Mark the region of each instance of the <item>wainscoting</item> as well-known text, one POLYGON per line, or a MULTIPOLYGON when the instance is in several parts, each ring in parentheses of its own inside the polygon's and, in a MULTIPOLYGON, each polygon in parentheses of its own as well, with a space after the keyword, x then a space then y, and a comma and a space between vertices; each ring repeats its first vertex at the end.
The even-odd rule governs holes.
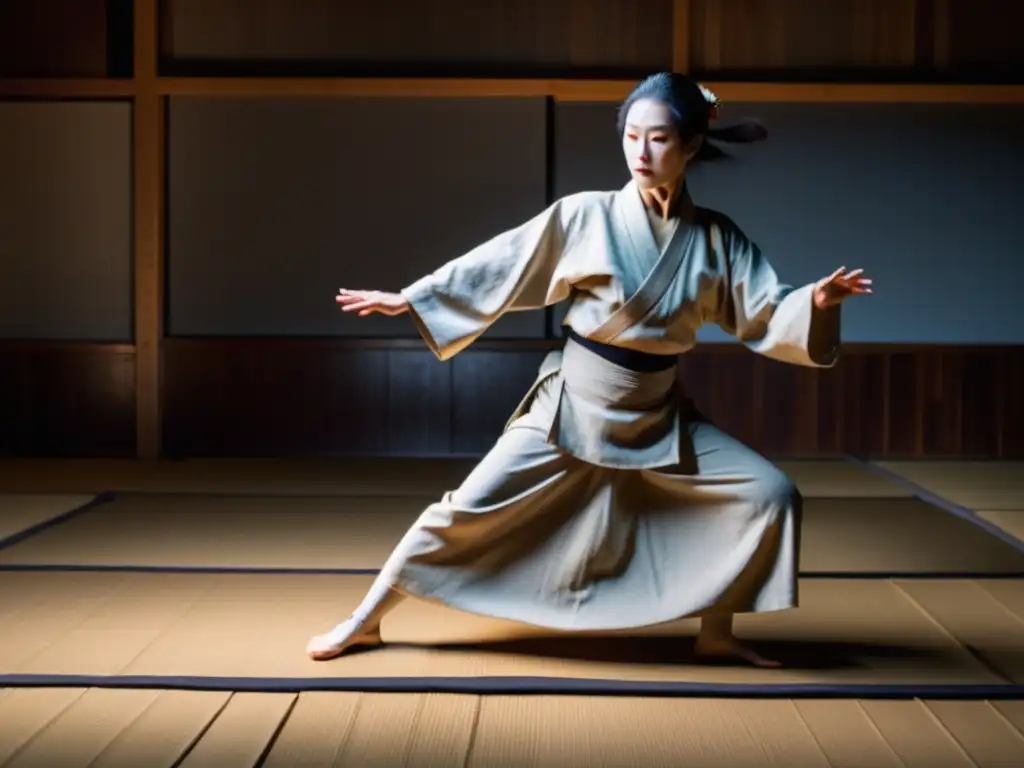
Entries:
MULTIPOLYGON (((488 449, 534 376, 543 355, 558 342, 483 341, 448 362, 438 362, 417 340, 280 340, 274 339, 166 339, 162 354, 164 457, 233 456, 319 457, 353 455, 437 456, 478 455, 488 449)), ((700 408, 721 427, 771 457, 814 457, 850 453, 874 457, 1024 458, 1024 347, 949 347, 849 345, 836 369, 819 371, 774 363, 735 345, 701 347, 686 357, 681 377, 700 408)), ((0 452, 9 456, 132 456, 135 452, 134 350, 130 344, 0 343, 0 452)))
MULTIPOLYGON (((430 455, 479 454, 487 450, 532 380, 551 342, 481 342, 447 362, 439 362, 416 341, 283 341, 276 340, 167 340, 164 349, 164 447, 171 456, 430 455)), ((681 373, 686 387, 709 418, 755 448, 772 456, 824 456, 847 453, 875 456, 953 456, 1024 457, 1024 439, 1019 428, 1024 406, 1024 348, 847 347, 842 363, 830 371, 809 370, 768 361, 739 346, 705 346, 688 355, 681 373)))
POLYGON ((8 342, 0 342, 0 454, 7 456, 42 457, 130 457, 135 455, 135 353, 132 345, 53 342, 8 342))

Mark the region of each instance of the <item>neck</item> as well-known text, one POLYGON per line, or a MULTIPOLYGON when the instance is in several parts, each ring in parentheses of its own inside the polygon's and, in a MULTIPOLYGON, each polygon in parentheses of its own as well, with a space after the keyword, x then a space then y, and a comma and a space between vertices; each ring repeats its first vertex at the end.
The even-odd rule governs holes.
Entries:
POLYGON ((640 190, 641 197, 646 207, 664 221, 675 215, 679 215, 689 198, 684 177, 680 177, 672 182, 657 187, 640 190))

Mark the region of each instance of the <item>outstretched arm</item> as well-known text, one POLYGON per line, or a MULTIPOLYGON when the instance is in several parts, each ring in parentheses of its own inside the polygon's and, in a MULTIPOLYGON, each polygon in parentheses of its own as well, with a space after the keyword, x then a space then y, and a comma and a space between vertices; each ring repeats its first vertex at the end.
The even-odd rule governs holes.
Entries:
POLYGON ((813 367, 832 367, 838 358, 841 340, 841 301, 856 293, 870 293, 870 280, 863 278, 861 269, 847 273, 844 267, 818 282, 797 288, 782 283, 771 265, 754 243, 736 229, 727 233, 725 245, 731 277, 720 310, 719 324, 755 352, 782 362, 813 367))
POLYGON ((568 298, 571 289, 567 281, 559 277, 557 267, 575 239, 577 207, 574 200, 561 200, 528 222, 494 237, 396 293, 341 291, 337 300, 346 311, 356 311, 361 315, 376 311, 392 315, 410 312, 420 334, 439 359, 448 359, 472 343, 505 312, 540 308, 568 298))

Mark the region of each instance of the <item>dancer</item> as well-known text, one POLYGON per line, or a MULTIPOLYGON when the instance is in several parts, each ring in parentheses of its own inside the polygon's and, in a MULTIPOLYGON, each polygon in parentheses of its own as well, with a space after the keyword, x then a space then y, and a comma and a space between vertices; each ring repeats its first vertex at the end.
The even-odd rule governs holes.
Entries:
POLYGON ((397 293, 341 290, 336 300, 345 312, 409 314, 429 348, 443 361, 465 349, 504 313, 568 302, 566 344, 545 358, 535 381, 490 452, 458 487, 427 507, 398 544, 358 609, 331 630, 310 640, 306 652, 316 661, 338 656, 353 646, 380 644, 380 619, 408 595, 465 611, 558 630, 596 631, 642 627, 688 617, 702 617, 694 652, 697 657, 777 667, 733 635, 733 614, 783 610, 798 605, 798 556, 802 498, 790 479, 765 459, 704 419, 678 387, 678 357, 694 346, 698 326, 716 322, 756 352, 777 360, 803 366, 830 367, 839 355, 841 301, 871 291, 861 270, 837 269, 824 279, 797 289, 783 284, 757 246, 726 215, 694 205, 686 187, 687 164, 723 154, 706 140, 753 141, 765 136, 753 121, 722 130, 709 127, 718 109, 715 96, 684 75, 663 72, 641 82, 619 109, 618 130, 632 179, 619 191, 569 194, 531 220, 486 242, 397 293))

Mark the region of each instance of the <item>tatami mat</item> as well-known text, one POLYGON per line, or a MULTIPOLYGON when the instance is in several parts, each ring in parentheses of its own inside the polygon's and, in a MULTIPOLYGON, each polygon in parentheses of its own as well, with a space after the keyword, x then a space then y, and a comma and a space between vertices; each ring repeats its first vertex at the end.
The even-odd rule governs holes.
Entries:
MULTIPOLYGON (((296 766, 690 766, 1024 766, 1024 701, 976 700, 1015 694, 1024 683, 1024 579, 808 579, 801 582, 801 609, 737 619, 737 630, 788 664, 782 671, 694 665, 689 655, 695 620, 625 632, 583 635, 554 633, 407 599, 384 622, 385 647, 316 665, 303 655, 307 638, 345 616, 362 598, 371 576, 325 575, 0 571, 0 685, 60 683, 58 687, 0 689, 0 765, 7 766, 296 766), (588 690, 652 690, 701 695, 701 686, 719 686, 714 699, 583 695, 588 690), (922 700, 857 699, 889 686, 912 686, 898 693, 922 700), (399 685, 412 693, 309 691, 317 686, 388 690, 399 685), (747 686, 741 699, 720 698, 727 686, 747 686), (809 699, 807 686, 833 686, 816 694, 847 698, 809 699), (78 687, 129 682, 138 690, 78 687), (487 696, 425 692, 436 690, 489 691, 487 696), (302 693, 266 692, 288 681, 302 693), (507 695, 527 684, 544 695, 507 695), (165 684, 217 690, 159 690, 165 684)), ((0 540, 35 530, 34 536, 0 551, 0 563, 308 568, 376 568, 422 507, 462 479, 471 461, 177 462, 0 461, 0 540), (135 491, 54 525, 45 525, 107 490, 135 491)), ((911 498, 913 490, 851 462, 783 462, 806 497, 802 568, 810 572, 945 573, 1022 570, 1013 548, 966 521, 911 498)), ((1024 539, 1024 464, 887 462, 883 466, 1024 539)))
POLYGON ((458 485, 474 465, 473 461, 461 459, 382 459, 345 458, 333 460, 222 459, 148 462, 87 460, 28 460, 0 461, 0 489, 20 492, 63 491, 128 491, 156 493, 243 494, 272 496, 377 495, 437 495, 458 485))
MULTIPOLYGON (((370 570, 379 569, 395 544, 431 499, 427 497, 275 497, 126 494, 5 550, 2 566, 120 566, 208 568, 370 570)), ((870 573, 893 574, 932 573, 1024 574, 1024 553, 967 521, 915 499, 810 499, 805 500, 801 563, 803 573, 870 573)))
MULTIPOLYGON (((424 495, 434 497, 459 485, 477 461, 470 459, 339 459, 329 460, 198 459, 179 462, 145 462, 110 460, 0 460, 0 491, 35 493, 125 491, 175 493, 320 496, 327 495, 424 495)), ((809 497, 904 497, 912 495, 906 488, 852 462, 841 460, 782 461, 779 465, 809 497)))
POLYGON ((883 461, 875 463, 880 467, 901 477, 959 506, 972 510, 1005 510, 1024 509, 1024 462, 994 461, 883 461))
POLYGON ((0 763, 11 766, 144 766, 148 768, 206 765, 289 767, 295 766, 477 768, 617 768, 642 765, 646 768, 788 766, 835 768, 988 768, 1018 766, 1024 758, 1024 701, 877 701, 594 698, 309 692, 296 694, 269 694, 171 691, 20 689, 0 701, 0 763))
POLYGON ((979 517, 997 526, 1004 531, 1024 543, 1024 508, 1011 510, 983 510, 978 512, 979 517))
POLYGON ((787 663, 784 671, 691 665, 689 638, 697 622, 687 621, 639 630, 591 635, 558 633, 459 612, 417 600, 407 600, 388 616, 382 628, 388 646, 322 663, 310 662, 303 653, 307 638, 345 616, 358 604, 371 580, 364 576, 313 576, 74 573, 4 573, 0 577, 0 673, 6 675, 102 675, 221 678, 419 678, 536 678, 601 681, 734 684, 922 685, 995 685, 1024 682, 1024 633, 1016 608, 1022 599, 1022 581, 952 582, 971 586, 970 593, 949 592, 934 606, 902 585, 884 580, 814 580, 802 582, 800 610, 738 617, 738 630, 787 663), (956 639, 964 633, 960 625, 984 608, 984 624, 970 631, 970 650, 956 639), (977 595, 989 596, 983 608, 977 595))
POLYGON ((0 547, 21 535, 32 531, 84 506, 94 499, 95 495, 81 494, 0 494, 0 547))

